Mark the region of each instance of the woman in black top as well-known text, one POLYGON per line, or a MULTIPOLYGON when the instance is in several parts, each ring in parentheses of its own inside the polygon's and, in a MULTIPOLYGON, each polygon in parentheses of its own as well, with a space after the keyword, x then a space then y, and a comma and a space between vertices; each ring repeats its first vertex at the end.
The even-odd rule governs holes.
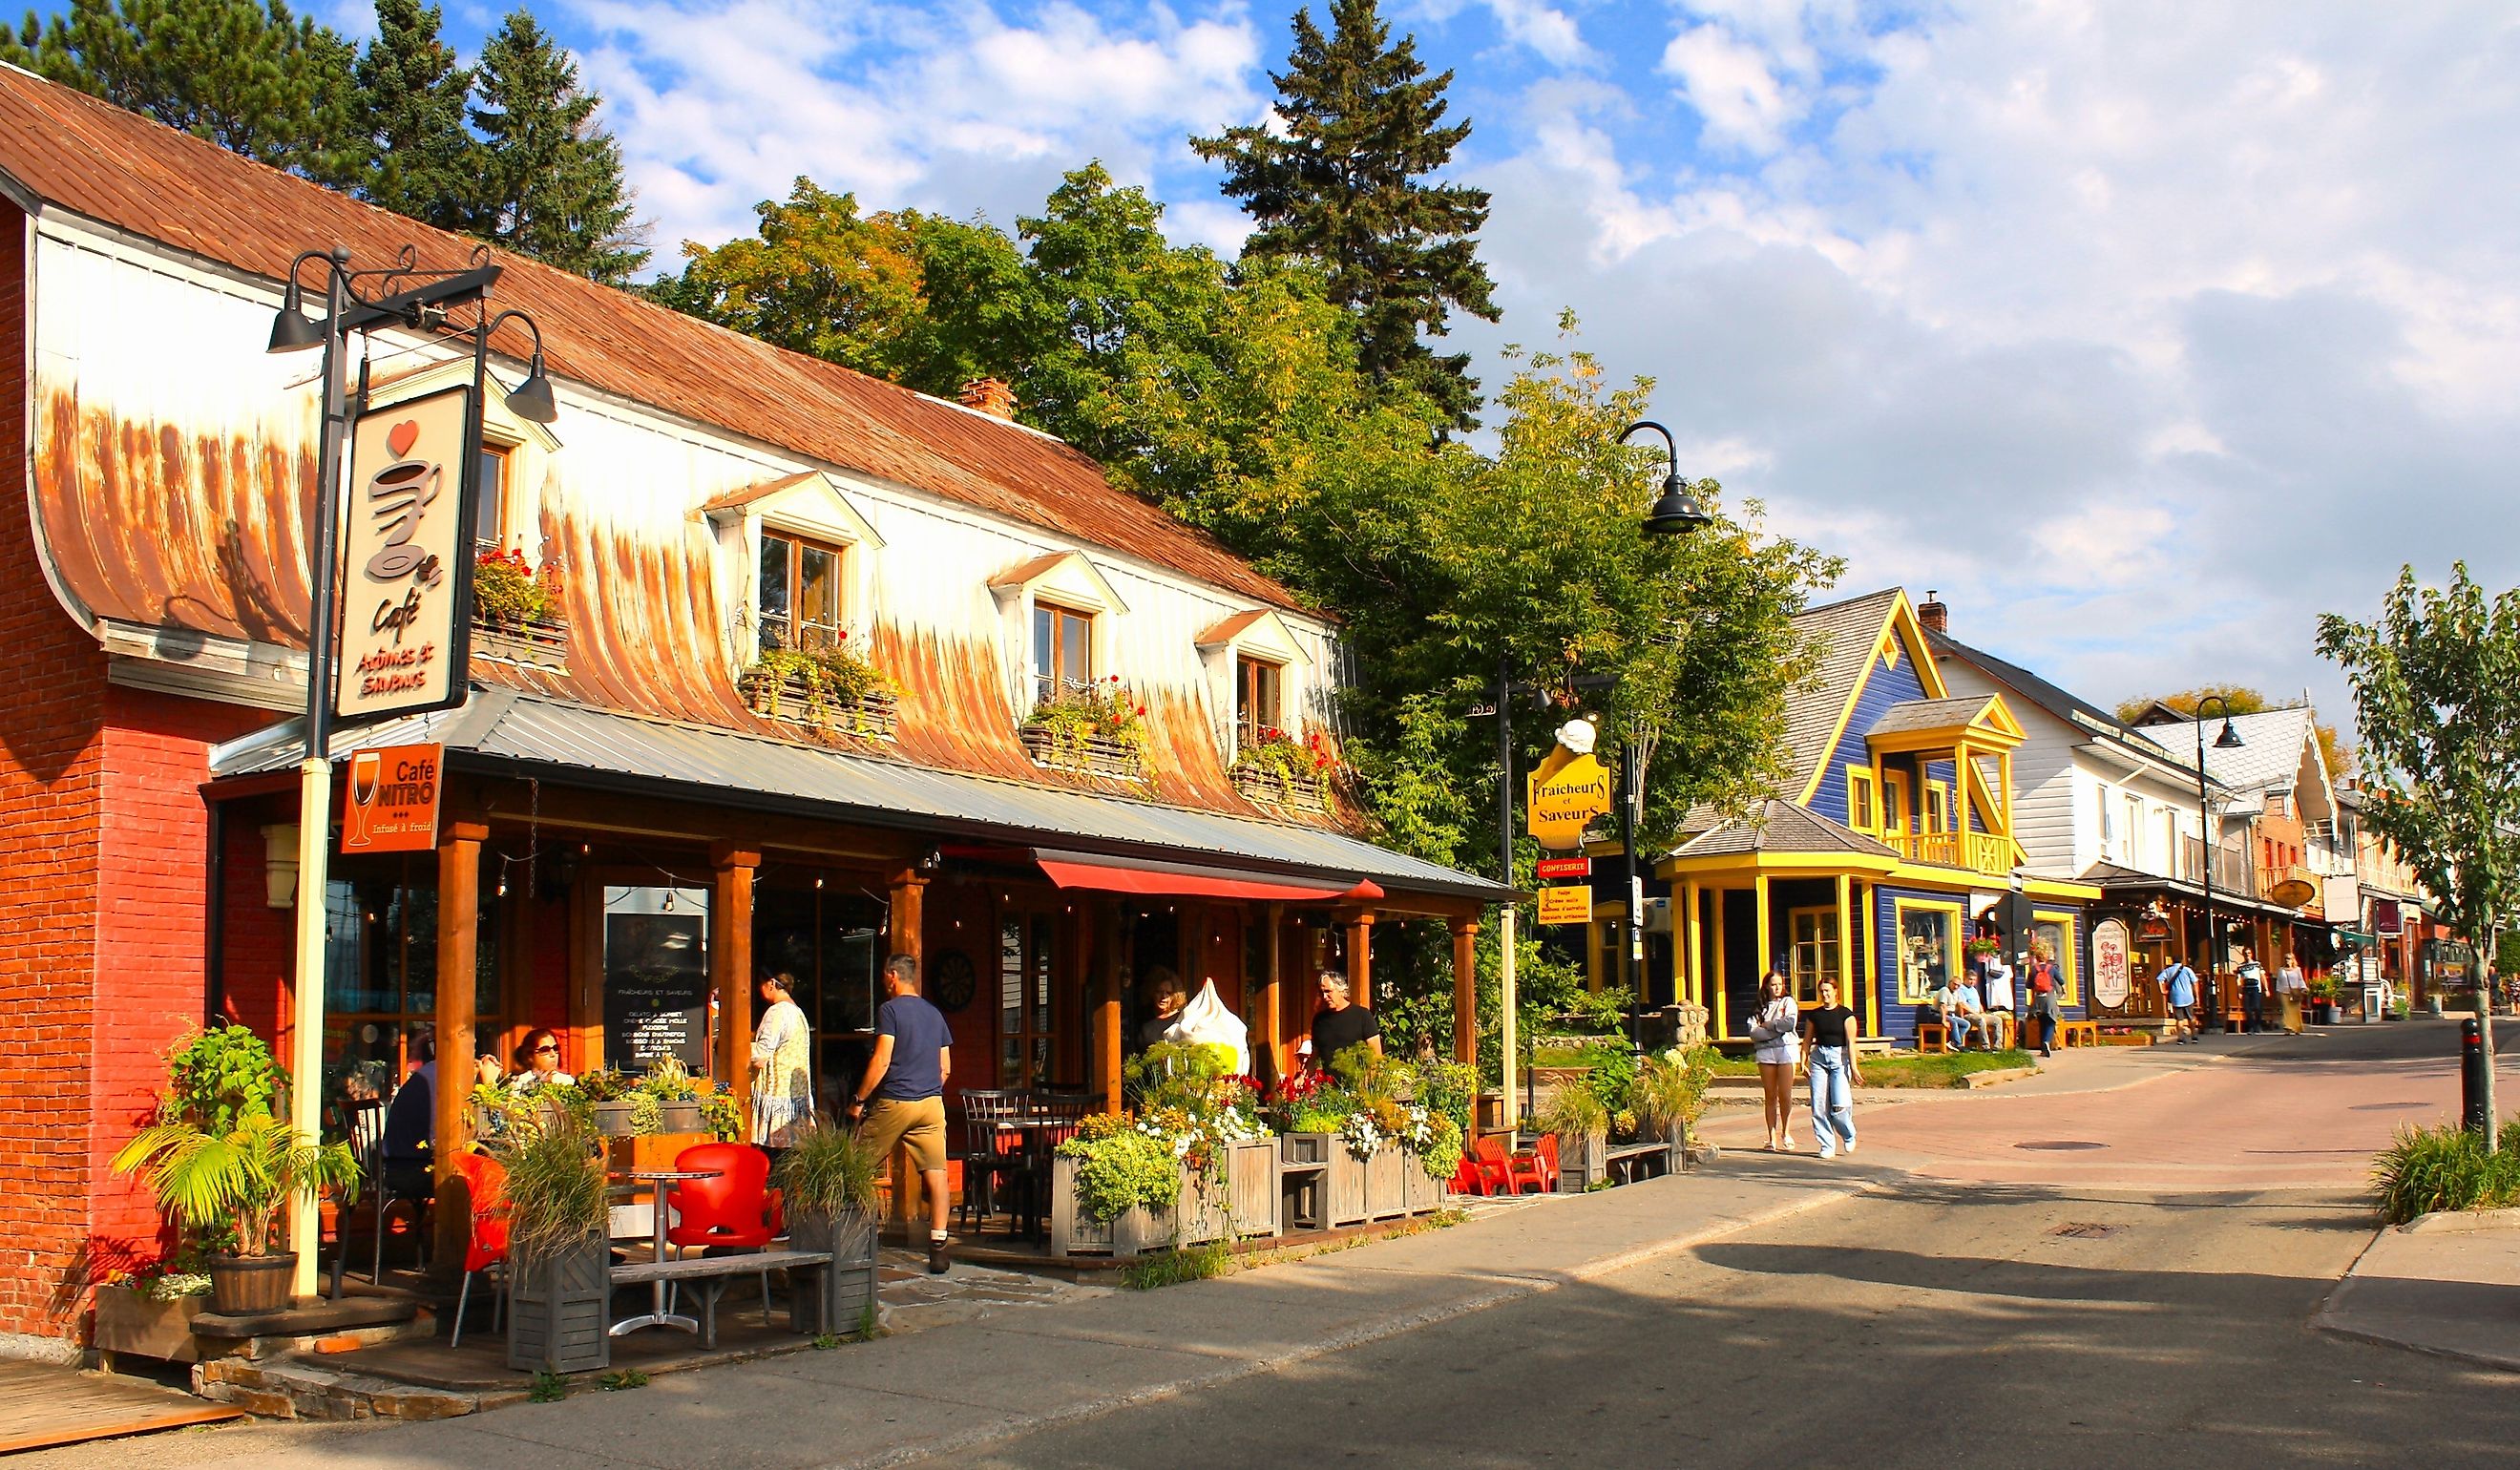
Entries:
POLYGON ((1818 985, 1819 1005, 1801 1011, 1799 1019, 1810 1044, 1804 1051, 1810 1084, 1810 1106, 1821 1158, 1834 1158, 1840 1145, 1848 1155, 1855 1151, 1857 1139, 1851 1112, 1853 1087, 1861 1085, 1860 1066, 1854 1043, 1861 1024, 1851 1009, 1839 1003, 1836 983, 1823 979, 1818 985))

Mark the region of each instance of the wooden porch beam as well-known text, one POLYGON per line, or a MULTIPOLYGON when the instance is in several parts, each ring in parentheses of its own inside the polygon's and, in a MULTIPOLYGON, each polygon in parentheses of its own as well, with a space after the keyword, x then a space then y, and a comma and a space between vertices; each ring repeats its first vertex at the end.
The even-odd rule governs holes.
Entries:
POLYGON ((721 842, 711 848, 712 891, 708 952, 713 992, 718 1005, 718 1044, 714 1069, 718 1079, 733 1091, 739 1111, 747 1117, 752 1029, 752 992, 751 969, 754 872, 761 861, 759 851, 721 842))
MULTIPOLYGON (((441 1276, 451 1276, 448 1264, 460 1266, 470 1240, 471 1207, 454 1162, 469 1149, 469 1107, 473 1068, 480 860, 487 829, 477 823, 454 822, 441 826, 438 850, 436 935, 437 969, 434 1037, 437 1059, 432 1103, 434 1139, 432 1150, 436 1201, 433 1254, 441 1276)), ((300 902, 321 902, 324 896, 300 894, 300 902)))
POLYGON ((1453 942, 1455 1035, 1454 1061, 1475 1067, 1477 1054, 1476 951, 1475 946, 1478 924, 1475 919, 1456 919, 1449 924, 1453 942))

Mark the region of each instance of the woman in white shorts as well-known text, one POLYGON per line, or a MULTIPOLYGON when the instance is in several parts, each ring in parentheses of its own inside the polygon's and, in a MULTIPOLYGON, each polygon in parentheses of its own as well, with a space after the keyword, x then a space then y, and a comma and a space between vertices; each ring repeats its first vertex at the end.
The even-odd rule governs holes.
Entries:
POLYGON ((1749 1034, 1757 1045, 1755 1054, 1762 1085, 1769 1150, 1791 1150, 1794 1145, 1790 1131, 1794 1076, 1799 1060, 1800 1040, 1797 1005, 1784 975, 1772 970, 1762 980, 1760 1007, 1750 1022, 1749 1034))

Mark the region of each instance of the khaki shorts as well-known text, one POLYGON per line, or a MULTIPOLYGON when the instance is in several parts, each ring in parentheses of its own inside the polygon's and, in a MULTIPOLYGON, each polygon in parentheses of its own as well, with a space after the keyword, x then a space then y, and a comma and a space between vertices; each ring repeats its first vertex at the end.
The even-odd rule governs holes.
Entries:
POLYGON ((882 1098, 870 1103, 859 1129, 859 1138, 871 1145, 879 1156, 888 1157, 896 1145, 907 1146, 913 1167, 920 1172, 944 1171, 947 1166, 944 1105, 941 1096, 909 1101, 882 1098))

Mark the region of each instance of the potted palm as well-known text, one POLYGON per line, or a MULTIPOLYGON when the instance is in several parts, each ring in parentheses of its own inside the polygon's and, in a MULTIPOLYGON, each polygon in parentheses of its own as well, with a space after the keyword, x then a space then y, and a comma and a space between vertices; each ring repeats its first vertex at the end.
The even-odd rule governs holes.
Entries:
POLYGON ((596 1137, 571 1115, 561 1112, 544 1126, 513 1128, 489 1146, 504 1168, 512 1307, 507 1359, 510 1367, 525 1371, 575 1372, 604 1368, 609 1361, 608 1305, 610 1289, 607 1201, 596 1137))
POLYGON ((799 1131, 779 1160, 775 1175, 793 1249, 831 1254, 819 1302, 800 1292, 791 1298, 791 1326, 798 1332, 822 1334, 857 1330, 876 1304, 876 1225, 882 1159, 849 1131, 818 1124, 799 1131))
POLYGON ((208 1256, 212 1311, 229 1314, 276 1312, 292 1306, 295 1253, 276 1249, 285 1206, 294 1196, 330 1189, 344 1203, 354 1200, 360 1172, 345 1143, 318 1144, 268 1112, 249 1110, 224 1130, 192 1117, 163 1118, 128 1142, 112 1163, 115 1172, 140 1174, 156 1193, 161 1210, 188 1230, 205 1235, 227 1234, 233 1249, 208 1256))

